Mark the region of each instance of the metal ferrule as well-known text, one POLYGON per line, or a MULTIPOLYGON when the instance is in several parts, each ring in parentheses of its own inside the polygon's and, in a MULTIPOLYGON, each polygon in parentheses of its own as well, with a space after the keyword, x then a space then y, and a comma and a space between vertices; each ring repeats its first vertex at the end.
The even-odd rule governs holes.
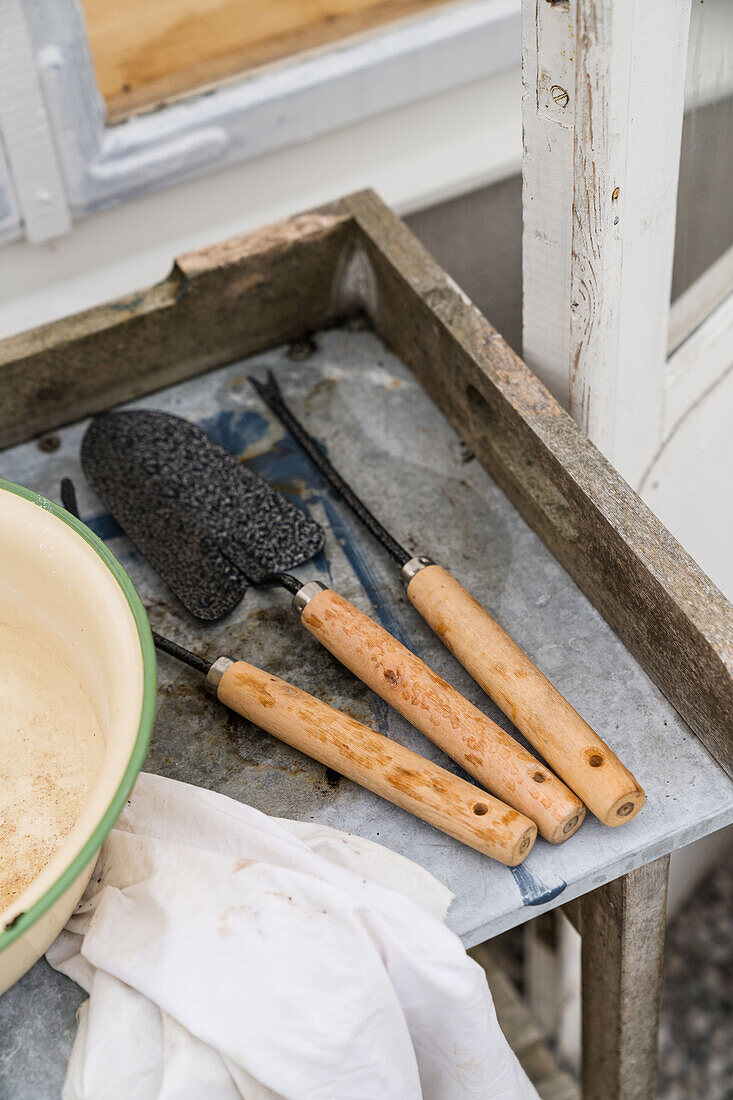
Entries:
POLYGON ((292 602, 292 609, 299 618, 303 611, 312 598, 313 598, 321 592, 327 590, 327 586, 318 581, 311 581, 304 585, 295 595, 292 602))
POLYGON ((403 565, 400 572, 400 577, 406 588, 414 576, 423 569, 431 565, 435 564, 433 560, 425 556, 421 556, 410 559, 403 565))
POLYGON ((207 674, 205 682, 207 691, 214 695, 218 695, 218 690, 219 684, 226 670, 234 664, 233 660, 225 656, 221 656, 212 665, 207 674))

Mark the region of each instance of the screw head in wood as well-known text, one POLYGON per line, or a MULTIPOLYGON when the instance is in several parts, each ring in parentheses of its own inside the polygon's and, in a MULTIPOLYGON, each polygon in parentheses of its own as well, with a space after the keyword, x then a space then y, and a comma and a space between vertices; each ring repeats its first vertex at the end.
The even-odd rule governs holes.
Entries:
POLYGON ((318 350, 315 340, 311 337, 295 341, 291 344, 287 353, 289 358, 294 361, 305 361, 318 350))
POLYGON ((550 91, 551 97, 557 105, 564 108, 568 105, 570 97, 568 91, 559 85, 552 85, 550 91))

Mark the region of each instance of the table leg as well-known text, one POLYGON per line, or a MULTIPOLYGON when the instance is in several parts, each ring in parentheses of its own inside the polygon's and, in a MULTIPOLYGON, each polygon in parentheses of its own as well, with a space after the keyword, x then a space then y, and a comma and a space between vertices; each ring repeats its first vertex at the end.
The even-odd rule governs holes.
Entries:
POLYGON ((658 1039, 669 857, 666 856, 601 887, 580 899, 580 925, 582 932, 582 1018, 583 1040, 582 1076, 584 1100, 651 1100, 656 1094, 658 1039))

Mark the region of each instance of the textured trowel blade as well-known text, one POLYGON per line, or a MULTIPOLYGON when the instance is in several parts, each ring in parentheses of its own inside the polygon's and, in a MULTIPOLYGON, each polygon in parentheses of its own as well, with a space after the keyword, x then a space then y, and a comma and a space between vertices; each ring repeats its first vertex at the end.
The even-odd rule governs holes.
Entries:
POLYGON ((84 473, 113 516, 188 610, 200 619, 215 620, 227 614, 241 599, 250 581, 257 583, 270 573, 289 569, 312 558, 323 547, 324 533, 320 526, 194 424, 170 414, 155 411, 110 412, 93 420, 82 442, 81 457, 84 473))

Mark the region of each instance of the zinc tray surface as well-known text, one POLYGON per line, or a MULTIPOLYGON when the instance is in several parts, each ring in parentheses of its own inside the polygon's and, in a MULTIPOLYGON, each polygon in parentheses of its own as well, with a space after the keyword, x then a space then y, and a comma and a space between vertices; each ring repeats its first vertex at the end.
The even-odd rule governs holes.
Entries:
MULTIPOLYGON (((134 402, 128 407, 163 409, 193 420, 312 513, 327 529, 326 551, 296 574, 328 583, 374 617, 507 730, 512 726, 432 633, 406 599, 392 561, 340 503, 257 398, 245 378, 273 369, 290 403, 355 488, 406 547, 441 561, 473 592, 633 771, 647 792, 647 805, 634 822, 612 831, 590 817, 570 842, 555 848, 540 839, 523 866, 510 870, 470 850, 257 730, 205 694, 200 676, 160 654, 158 712, 146 769, 222 792, 271 814, 322 822, 378 841, 422 863, 456 894, 447 921, 469 947, 733 821, 733 785, 585 596, 499 490, 406 368, 362 322, 320 333, 311 345, 270 350, 134 402)), ((149 610, 152 627, 207 656, 237 655, 289 680, 454 772, 459 768, 336 662, 292 617, 286 592, 250 590, 228 619, 210 626, 190 619, 119 530, 82 478, 78 456, 86 420, 58 431, 59 447, 48 454, 33 440, 0 454, 0 474, 57 500, 62 476, 75 479, 83 520, 105 540, 130 574, 149 610)), ((20 1100, 59 1095, 83 991, 41 962, 0 999, 0 1095, 20 1100)))

